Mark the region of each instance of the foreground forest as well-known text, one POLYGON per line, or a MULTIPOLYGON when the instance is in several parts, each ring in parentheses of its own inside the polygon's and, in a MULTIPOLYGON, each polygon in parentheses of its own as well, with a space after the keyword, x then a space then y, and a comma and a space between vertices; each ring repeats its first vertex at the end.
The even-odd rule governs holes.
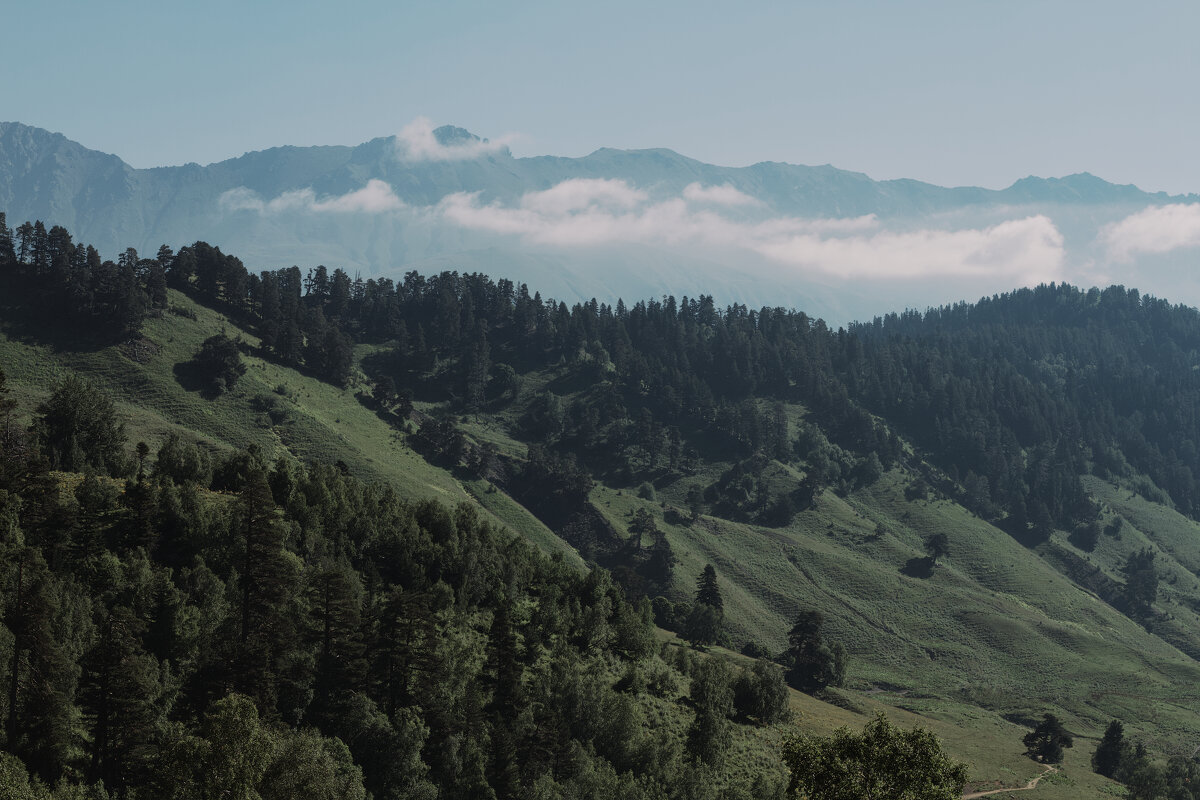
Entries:
POLYGON ((0 446, 5 769, 74 792, 163 797, 294 796, 298 790, 330 797, 772 797, 785 793, 780 738, 787 729, 822 730, 883 710, 951 737, 978 787, 1019 786, 1038 772, 1021 739, 1052 711, 1079 741, 1041 796, 1074 797, 1114 785, 1093 773, 1092 754, 1115 719, 1127 732, 1099 771, 1126 783, 1131 796, 1186 799, 1200 723, 1188 706, 1200 658, 1200 419, 1200 313, 1127 290, 1046 286, 923 313, 907 312, 838 331, 789 309, 717 308, 710 297, 567 307, 507 281, 454 273, 361 281, 340 270, 254 272, 206 242, 108 262, 60 228, 27 223, 10 232, 0 215, 0 296, 3 442, 0 446))

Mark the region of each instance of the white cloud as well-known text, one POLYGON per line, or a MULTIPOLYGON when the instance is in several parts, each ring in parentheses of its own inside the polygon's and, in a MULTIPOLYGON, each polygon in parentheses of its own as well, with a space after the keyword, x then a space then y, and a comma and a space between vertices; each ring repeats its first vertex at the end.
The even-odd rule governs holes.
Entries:
POLYGON ((1176 249, 1200 246, 1200 204, 1172 204, 1160 206, 1152 206, 1104 227, 1099 236, 1112 259, 1123 262, 1131 260, 1136 253, 1165 253, 1176 249))
POLYGON ((372 178, 363 188, 343 195, 319 199, 311 188, 289 191, 267 201, 255 192, 245 187, 238 187, 225 192, 218 198, 221 210, 230 211, 248 210, 266 214, 274 214, 292 211, 347 213, 381 213, 399 210, 405 205, 386 182, 372 178))
MULTIPOLYGON (((718 254, 733 264, 748 256, 763 259, 785 270, 855 280, 942 278, 986 278, 994 282, 1028 284, 1063 279, 1065 241, 1053 222, 1042 214, 1006 220, 984 227, 936 228, 902 231, 884 229, 875 215, 838 219, 811 219, 771 216, 760 206, 749 219, 741 208, 734 219, 725 212, 729 205, 746 206, 732 187, 687 186, 681 196, 659 200, 621 180, 571 179, 540 191, 528 192, 512 203, 482 203, 479 193, 451 193, 434 206, 407 208, 386 182, 371 179, 364 188, 339 196, 321 198, 310 188, 286 192, 268 201, 243 186, 221 195, 221 207, 227 211, 248 210, 264 214, 292 212, 325 213, 387 213, 407 209, 426 223, 454 225, 464 229, 517 237, 529 244, 571 248, 632 244, 703 250, 708 258, 718 254)), ((1118 224, 1118 232, 1135 228, 1127 219, 1118 224)), ((1200 245, 1200 214, 1196 214, 1196 241, 1200 245)), ((1190 215, 1200 209, 1186 206, 1190 215)))
POLYGON ((432 122, 428 118, 419 117, 402 128, 395 138, 396 154, 401 160, 413 162, 471 160, 487 154, 504 150, 514 137, 507 136, 491 141, 475 139, 444 145, 436 139, 432 122))
POLYGON ((729 184, 706 187, 695 181, 683 189, 683 197, 691 203, 725 206, 757 206, 762 205, 761 201, 742 192, 729 184))
POLYGON ((521 207, 537 213, 549 216, 559 216, 594 208, 626 209, 635 207, 647 201, 649 196, 644 192, 629 186, 625 181, 612 179, 570 179, 559 183, 547 190, 528 192, 521 198, 521 207))
POLYGON ((246 210, 262 212, 264 208, 264 203, 261 197, 255 192, 246 187, 236 187, 221 194, 218 200, 218 204, 222 211, 228 212, 246 210))
POLYGON ((908 232, 881 232, 868 236, 825 237, 809 234, 757 243, 751 248, 778 262, 852 278, 1007 277, 1025 285, 1060 279, 1064 260, 1064 239, 1048 216, 1038 215, 1004 222, 986 228, 948 231, 928 229, 908 232))
POLYGON ((516 205, 480 204, 478 194, 457 193, 445 197, 432 213, 467 229, 519 236, 531 244, 577 247, 632 243, 726 249, 754 253, 782 266, 847 278, 912 278, 938 276, 984 276, 1028 283, 1060 279, 1064 257, 1063 237, 1049 218, 1041 215, 1007 221, 984 228, 956 230, 881 231, 874 215, 845 219, 821 220, 781 217, 752 221, 733 220, 711 209, 694 209, 684 197, 652 202, 646 194, 621 181, 571 180, 544 191, 526 194, 516 205))

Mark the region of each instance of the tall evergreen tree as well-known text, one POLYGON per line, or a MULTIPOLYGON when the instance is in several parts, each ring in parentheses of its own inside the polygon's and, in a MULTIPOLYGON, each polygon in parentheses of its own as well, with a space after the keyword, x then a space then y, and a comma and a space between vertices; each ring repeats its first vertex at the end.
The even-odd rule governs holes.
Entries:
POLYGON ((144 625, 129 608, 118 606, 110 612, 102 612, 97 629, 97 642, 82 660, 83 673, 81 696, 85 718, 90 721, 91 739, 90 775, 110 789, 121 792, 132 786, 145 785, 152 767, 155 727, 159 714, 156 704, 161 692, 158 662, 141 647, 144 625))
POLYGON ((8 582, 11 587, 3 620, 13 637, 8 671, 6 737, 8 749, 20 755, 33 772, 48 782, 57 779, 69 762, 78 735, 73 699, 76 688, 76 672, 68 648, 73 643, 65 640, 59 623, 62 612, 62 589, 35 548, 18 546, 12 556, 8 582))
POLYGON ((839 642, 830 647, 823 641, 822 630, 824 618, 820 611, 806 610, 799 614, 788 636, 789 647, 782 658, 788 667, 786 675, 790 685, 804 692, 812 693, 828 686, 840 686, 844 680, 846 665, 846 652, 839 642))
MULTIPOLYGON (((288 608, 298 582, 297 565, 284 548, 284 536, 269 484, 260 466, 251 464, 239 501, 238 520, 242 542, 242 556, 239 575, 241 594, 235 683, 240 691, 255 699, 265 709, 275 709, 281 681, 279 660, 286 650, 297 642, 295 620, 288 608)), ((280 709, 292 715, 296 708, 280 709)))
POLYGON ((714 567, 707 563, 698 579, 695 599, 696 603, 706 605, 719 612, 723 610, 723 601, 717 580, 717 575, 714 567))
POLYGON ((1092 757, 1092 765, 1095 772, 1109 778, 1115 778, 1121 767, 1122 756, 1126 746, 1123 735, 1123 724, 1118 720, 1112 720, 1107 728, 1092 757))
POLYGON ((7 275, 11 270, 15 269, 17 260, 13 239, 13 232, 8 226, 5 212, 0 212, 0 276, 7 275))

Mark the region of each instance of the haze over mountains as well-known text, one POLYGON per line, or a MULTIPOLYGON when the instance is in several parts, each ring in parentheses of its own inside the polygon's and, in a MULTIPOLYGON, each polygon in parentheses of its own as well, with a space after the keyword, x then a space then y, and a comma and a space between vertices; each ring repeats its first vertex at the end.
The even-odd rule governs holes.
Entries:
POLYGON ((58 134, 18 123, 0 123, 0 207, 13 223, 30 218, 63 225, 110 258, 129 245, 148 252, 203 239, 241 256, 252 270, 292 265, 341 267, 371 276, 454 269, 510 276, 563 300, 712 293, 718 301, 796 307, 839 323, 909 306, 924 307, 1046 281, 1098 284, 1120 283, 1179 302, 1200 304, 1200 284, 1190 268, 1200 245, 1200 195, 1172 196, 1109 183, 1088 173, 1059 178, 1025 178, 1002 190, 940 187, 914 180, 880 181, 843 169, 766 162, 739 168, 709 165, 665 149, 633 150, 600 149, 584 157, 514 157, 503 142, 489 142, 461 129, 417 120, 399 133, 354 146, 278 147, 213 164, 137 169, 58 134))

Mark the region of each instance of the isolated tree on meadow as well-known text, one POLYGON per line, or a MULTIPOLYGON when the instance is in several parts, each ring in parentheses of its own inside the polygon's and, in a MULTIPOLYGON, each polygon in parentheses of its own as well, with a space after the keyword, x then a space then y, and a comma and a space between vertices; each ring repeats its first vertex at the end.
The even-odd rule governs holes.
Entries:
POLYGON ((697 582, 696 603, 707 605, 719 611, 723 611, 723 601, 717 581, 717 575, 714 567, 710 564, 706 564, 697 582))
POLYGON ((1125 746, 1123 735, 1123 724, 1118 720, 1113 720, 1107 728, 1092 757, 1093 770, 1097 773, 1106 777, 1114 778, 1121 766, 1122 757, 1125 746))
POLYGON ((193 358, 193 363, 204 381, 206 390, 212 394, 218 395, 233 388, 237 381, 246 372, 246 367, 242 360, 237 343, 222 333, 207 338, 193 358))
POLYGON ((1157 597, 1159 575, 1154 563, 1155 557, 1154 552, 1147 547, 1130 554, 1122 571, 1126 579, 1125 593, 1131 612, 1135 615, 1144 616, 1149 614, 1157 597))
POLYGON ((824 617, 819 611, 805 610, 799 614, 789 634, 789 648, 783 655, 783 661, 787 667, 786 678, 791 687, 810 694, 829 686, 841 686, 844 681, 847 657, 844 647, 839 643, 829 646, 823 640, 821 629, 824 623, 824 617))
POLYGON ((1073 738, 1067 731, 1055 715, 1047 713, 1034 729, 1023 737, 1023 742, 1030 757, 1047 764, 1061 763, 1063 756, 1063 749, 1073 747, 1073 738))
POLYGON ((695 601, 684 623, 683 631, 684 637, 697 646, 719 643, 724 637, 724 619, 723 604, 715 570, 711 564, 707 564, 698 579, 695 601))
POLYGON ((947 535, 942 532, 937 532, 927 537, 925 541, 925 548, 928 555, 934 565, 949 553, 949 541, 947 535))

